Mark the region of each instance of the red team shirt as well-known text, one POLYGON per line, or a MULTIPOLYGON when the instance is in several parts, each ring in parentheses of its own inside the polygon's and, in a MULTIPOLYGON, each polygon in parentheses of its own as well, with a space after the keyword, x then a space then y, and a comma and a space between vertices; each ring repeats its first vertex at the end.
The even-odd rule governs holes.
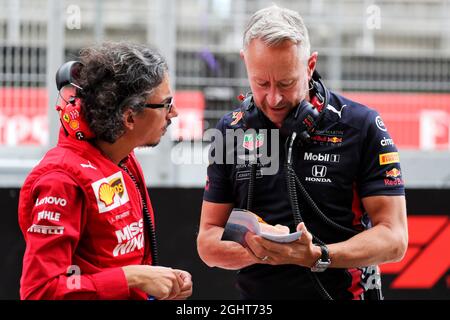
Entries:
MULTIPOLYGON (((146 299, 148 295, 137 289, 129 289, 122 266, 137 264, 152 264, 148 236, 144 229, 142 201, 135 184, 127 173, 102 154, 100 150, 89 143, 60 134, 58 145, 49 151, 27 178, 21 190, 19 204, 19 223, 26 242, 26 250, 24 255, 20 294, 21 299, 146 299)), ((141 168, 132 152, 122 163, 126 166, 136 179, 147 202, 152 220, 153 212, 141 168)))

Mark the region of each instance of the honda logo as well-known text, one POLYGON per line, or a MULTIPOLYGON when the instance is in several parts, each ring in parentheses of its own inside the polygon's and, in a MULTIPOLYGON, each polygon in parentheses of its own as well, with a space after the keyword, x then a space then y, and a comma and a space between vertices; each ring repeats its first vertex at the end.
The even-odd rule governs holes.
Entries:
POLYGON ((322 178, 326 176, 327 171, 327 167, 326 166, 318 165, 314 165, 312 168, 312 174, 314 177, 318 177, 322 178))

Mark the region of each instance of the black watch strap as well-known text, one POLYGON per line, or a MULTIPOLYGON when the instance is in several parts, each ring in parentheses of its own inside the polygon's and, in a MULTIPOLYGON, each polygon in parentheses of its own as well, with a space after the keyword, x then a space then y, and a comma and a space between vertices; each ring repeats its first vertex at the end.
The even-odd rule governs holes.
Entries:
POLYGON ((321 258, 320 258, 323 262, 328 261, 330 260, 329 255, 329 251, 326 245, 320 245, 321 250, 322 254, 321 253, 321 258))
POLYGON ((326 270, 331 263, 331 261, 329 255, 329 251, 326 245, 319 245, 319 246, 321 249, 321 257, 319 258, 311 269, 312 272, 322 272, 326 270))

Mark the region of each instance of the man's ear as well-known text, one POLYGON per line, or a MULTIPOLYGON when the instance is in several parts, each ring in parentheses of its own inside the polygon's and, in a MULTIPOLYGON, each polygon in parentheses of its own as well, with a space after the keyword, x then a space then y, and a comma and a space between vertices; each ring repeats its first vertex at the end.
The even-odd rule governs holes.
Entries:
POLYGON ((245 62, 244 50, 242 48, 240 51, 240 56, 241 60, 245 62))
POLYGON ((318 52, 313 52, 309 58, 308 59, 308 80, 310 80, 315 69, 318 57, 318 52))
POLYGON ((134 128, 135 122, 135 112, 134 112, 130 109, 126 109, 123 114, 123 120, 125 128, 131 130, 134 128))

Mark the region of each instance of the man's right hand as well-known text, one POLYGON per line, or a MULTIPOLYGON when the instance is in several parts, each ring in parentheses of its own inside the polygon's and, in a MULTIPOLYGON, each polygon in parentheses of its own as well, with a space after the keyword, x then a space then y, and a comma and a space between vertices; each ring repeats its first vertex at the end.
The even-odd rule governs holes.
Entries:
POLYGON ((122 268, 127 279, 129 288, 137 288, 154 297, 159 300, 174 299, 179 295, 184 284, 184 279, 180 276, 180 272, 171 268, 166 267, 143 265, 132 265, 123 267, 122 268))
POLYGON ((266 233, 275 234, 285 235, 290 233, 290 231, 288 227, 283 225, 278 224, 274 226, 269 224, 263 223, 259 223, 261 231, 266 233))

